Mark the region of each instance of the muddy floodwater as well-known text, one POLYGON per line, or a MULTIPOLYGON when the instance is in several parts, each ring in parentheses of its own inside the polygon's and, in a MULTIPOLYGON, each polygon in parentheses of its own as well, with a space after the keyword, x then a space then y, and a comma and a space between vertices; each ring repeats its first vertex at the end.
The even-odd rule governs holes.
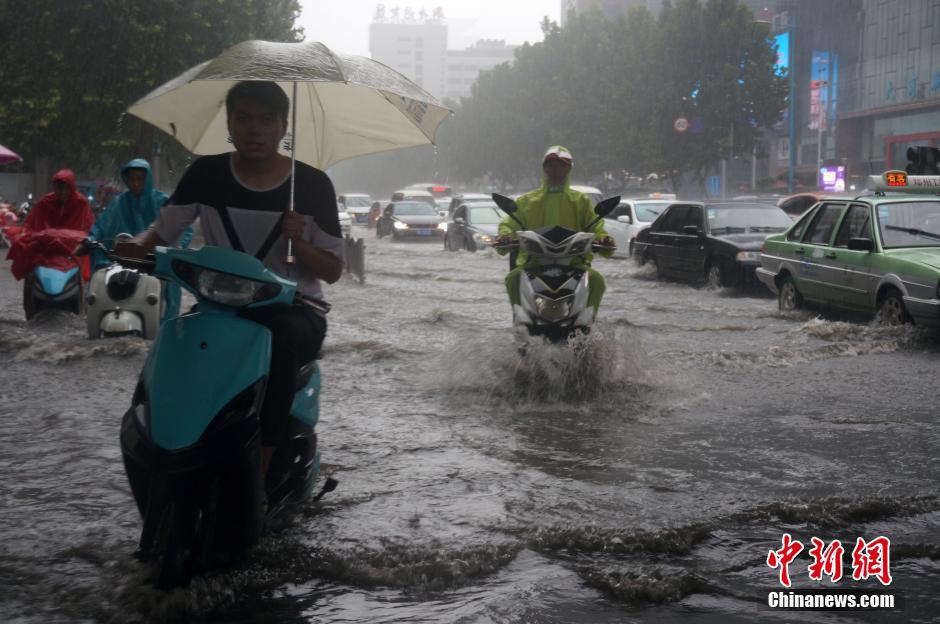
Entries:
POLYGON ((264 539, 243 563, 196 579, 190 587, 166 593, 153 589, 154 570, 132 558, 141 523, 124 475, 117 433, 149 344, 137 338, 87 340, 82 319, 59 312, 23 321, 20 287, 4 264, 0 269, 0 621, 24 624, 59 622, 562 623, 683 622, 937 622, 940 612, 940 439, 938 428, 940 340, 915 328, 882 328, 857 319, 781 316, 770 294, 717 291, 658 281, 628 260, 597 260, 609 286, 595 331, 577 346, 533 345, 522 355, 513 340, 503 282, 507 261, 491 253, 445 252, 439 243, 376 241, 366 229, 355 230, 367 239, 365 285, 347 277, 326 290, 333 307, 323 360, 320 438, 325 472, 340 480, 338 490, 301 508, 290 523, 264 539), (807 546, 789 568, 794 588, 881 589, 896 596, 902 606, 880 611, 783 611, 767 607, 768 593, 782 589, 766 558, 787 532, 807 546), (889 537, 891 584, 852 579, 852 550, 858 538, 870 539, 889 537), (810 538, 843 543, 845 576, 839 583, 808 579, 810 538))

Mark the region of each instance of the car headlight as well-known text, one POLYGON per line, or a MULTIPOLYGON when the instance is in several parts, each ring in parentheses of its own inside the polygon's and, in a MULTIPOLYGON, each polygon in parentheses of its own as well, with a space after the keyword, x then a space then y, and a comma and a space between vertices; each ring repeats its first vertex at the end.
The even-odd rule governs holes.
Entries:
POLYGON ((235 307, 241 307, 276 297, 281 292, 281 285, 272 283, 254 280, 210 269, 179 260, 173 260, 171 265, 174 272, 202 297, 215 303, 235 307))
POLYGON ((480 234, 478 233, 473 236, 475 241, 483 243, 489 243, 494 239, 490 236, 485 234, 480 234))
POLYGON ((407 229, 408 226, 404 223, 396 220, 397 221, 393 221, 393 227, 396 229, 402 230, 403 229, 407 229))
POLYGON ((570 315, 573 298, 569 296, 558 300, 552 299, 543 296, 535 295, 535 304, 539 316, 548 321, 556 322, 565 319, 570 315))
POLYGON ((736 260, 740 262, 745 261, 760 261, 760 252, 756 251, 741 251, 736 254, 736 260))
POLYGON ((446 231, 447 229, 447 223, 443 222, 438 224, 437 229, 446 231))

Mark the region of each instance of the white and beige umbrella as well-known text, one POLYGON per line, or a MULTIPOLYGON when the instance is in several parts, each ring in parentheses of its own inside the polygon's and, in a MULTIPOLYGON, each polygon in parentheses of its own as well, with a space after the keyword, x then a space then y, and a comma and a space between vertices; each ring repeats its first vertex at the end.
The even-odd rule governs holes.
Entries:
MULTIPOLYGON (((320 42, 282 43, 253 40, 240 43, 228 49, 214 59, 194 67, 156 89, 133 104, 127 111, 165 131, 194 154, 215 154, 230 150, 225 104, 226 93, 237 81, 261 80, 277 82, 291 99, 290 139, 281 148, 293 158, 322 169, 349 158, 401 148, 433 144, 437 129, 451 111, 416 84, 394 70, 372 59, 332 51, 320 42)), ((290 206, 286 209, 293 209, 293 175, 290 206)))

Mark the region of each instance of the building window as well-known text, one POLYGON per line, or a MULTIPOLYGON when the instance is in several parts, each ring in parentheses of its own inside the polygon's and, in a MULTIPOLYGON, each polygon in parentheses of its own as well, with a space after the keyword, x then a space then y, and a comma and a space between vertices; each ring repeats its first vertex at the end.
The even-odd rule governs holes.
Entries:
POLYGON ((423 48, 423 38, 419 37, 415 39, 415 47, 418 48, 423 48))
POLYGON ((423 61, 423 52, 421 51, 416 51, 415 54, 415 60, 418 61, 423 61))

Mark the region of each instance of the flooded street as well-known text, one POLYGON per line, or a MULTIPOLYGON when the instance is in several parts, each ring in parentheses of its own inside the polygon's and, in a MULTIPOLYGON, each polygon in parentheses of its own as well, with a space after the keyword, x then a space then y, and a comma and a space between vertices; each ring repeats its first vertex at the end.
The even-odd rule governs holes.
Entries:
POLYGON ((81 318, 55 313, 24 322, 20 287, 3 263, 0 285, 0 621, 27 624, 55 622, 433 622, 437 623, 790 622, 934 622, 940 607, 940 436, 937 425, 940 341, 914 328, 883 328, 856 321, 781 316, 771 295, 716 291, 657 281, 629 260, 598 260, 608 286, 598 326, 576 347, 533 346, 522 356, 513 340, 503 278, 508 262, 492 253, 444 252, 439 243, 396 243, 359 228, 353 234, 367 237, 365 285, 347 277, 325 291, 333 307, 323 358, 320 440, 325 472, 340 481, 338 490, 303 508, 290 525, 265 538, 244 564, 212 573, 168 594, 152 588, 153 570, 132 557, 141 526, 119 456, 119 426, 150 343, 135 338, 89 341, 81 318), (884 589, 904 600, 896 610, 838 612, 770 610, 766 594, 781 588, 766 558, 787 532, 804 542, 842 540, 847 577, 836 585, 809 581, 806 550, 789 568, 795 587, 881 588, 877 581, 852 581, 851 550, 857 538, 890 537, 892 585, 884 589))

